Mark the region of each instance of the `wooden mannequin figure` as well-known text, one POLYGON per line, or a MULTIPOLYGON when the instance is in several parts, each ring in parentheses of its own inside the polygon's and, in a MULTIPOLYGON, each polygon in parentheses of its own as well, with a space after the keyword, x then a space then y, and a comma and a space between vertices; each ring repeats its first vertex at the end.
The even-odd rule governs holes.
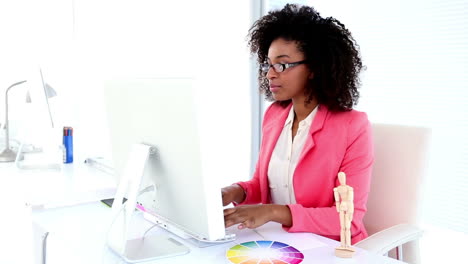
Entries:
POLYGON ((353 216, 354 210, 354 206, 353 201, 354 197, 353 188, 347 185, 346 184, 346 176, 344 172, 338 172, 338 178, 341 186, 334 188, 334 194, 336 205, 337 212, 339 213, 340 220, 341 232, 340 236, 341 246, 335 249, 335 255, 339 257, 346 258, 350 258, 355 254, 355 249, 351 247, 351 223, 353 216))

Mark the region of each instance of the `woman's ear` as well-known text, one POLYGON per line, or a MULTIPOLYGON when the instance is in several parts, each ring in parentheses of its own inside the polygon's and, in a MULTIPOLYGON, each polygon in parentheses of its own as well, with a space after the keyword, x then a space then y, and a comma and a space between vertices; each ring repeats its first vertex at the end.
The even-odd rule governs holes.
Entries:
POLYGON ((312 72, 310 73, 308 78, 310 79, 314 79, 314 72, 312 72))

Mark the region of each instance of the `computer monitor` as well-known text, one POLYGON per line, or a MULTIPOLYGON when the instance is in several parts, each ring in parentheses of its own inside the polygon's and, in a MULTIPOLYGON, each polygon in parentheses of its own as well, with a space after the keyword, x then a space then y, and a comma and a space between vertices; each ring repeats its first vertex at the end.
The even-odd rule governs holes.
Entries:
POLYGON ((28 115, 24 117, 24 122, 25 122, 21 137, 25 143, 41 146, 41 145, 54 143, 55 146, 61 140, 59 130, 55 128, 54 120, 49 99, 57 95, 55 91, 45 80, 43 74, 43 70, 38 66, 30 67, 30 68, 25 73, 27 77, 27 82, 24 84, 27 86, 26 103, 24 106, 28 110, 24 112, 28 115))
POLYGON ((36 100, 38 100, 39 104, 36 104, 41 108, 39 108, 44 114, 45 119, 47 119, 47 123, 51 122, 50 123, 50 127, 54 128, 54 122, 51 111, 50 107, 49 98, 54 97, 56 94, 55 90, 47 83, 45 82, 42 70, 41 68, 38 68, 31 77, 30 83, 31 87, 29 92, 30 92, 29 96, 33 95, 34 100, 29 97, 29 102, 32 103, 36 100))
POLYGON ((204 158, 203 146, 200 140, 200 124, 197 120, 199 114, 194 80, 187 78, 161 78, 159 79, 115 80, 105 82, 105 96, 111 141, 112 159, 115 166, 117 181, 121 177, 126 163, 130 159, 129 155, 132 144, 143 143, 156 147, 158 153, 148 160, 137 200, 139 208, 163 222, 162 226, 167 226, 168 230, 182 230, 185 234, 202 241, 214 241, 226 239, 221 192, 218 179, 221 175, 207 174, 205 169, 210 166, 209 161, 204 158))
POLYGON ((26 88, 26 96, 21 98, 22 100, 21 108, 22 112, 21 125, 17 133, 17 138, 21 143, 18 150, 18 155, 16 161, 16 166, 21 169, 61 169, 63 165, 62 134, 60 128, 56 127, 54 122, 53 113, 50 103, 50 98, 56 96, 56 92, 45 80, 41 67, 37 66, 25 67, 25 76, 27 77, 26 88))

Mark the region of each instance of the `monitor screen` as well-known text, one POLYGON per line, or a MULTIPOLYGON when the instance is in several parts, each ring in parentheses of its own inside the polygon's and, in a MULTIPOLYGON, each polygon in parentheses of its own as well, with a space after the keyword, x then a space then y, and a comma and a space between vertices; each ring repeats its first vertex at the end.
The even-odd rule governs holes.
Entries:
POLYGON ((224 239, 225 234, 222 200, 220 188, 213 174, 208 175, 204 169, 209 165, 203 157, 203 146, 200 140, 200 130, 195 92, 194 79, 174 78, 162 78, 158 79, 114 80, 105 83, 105 96, 111 141, 112 157, 116 172, 116 177, 121 177, 125 164, 129 159, 130 148, 133 144, 142 143, 153 146, 157 149, 156 158, 150 158, 147 163, 137 199, 138 206, 147 213, 157 216, 194 237, 210 240, 224 239))

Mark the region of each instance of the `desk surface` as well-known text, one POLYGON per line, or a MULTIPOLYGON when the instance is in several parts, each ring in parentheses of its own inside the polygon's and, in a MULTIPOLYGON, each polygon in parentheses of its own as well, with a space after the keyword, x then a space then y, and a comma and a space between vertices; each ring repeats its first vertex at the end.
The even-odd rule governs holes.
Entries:
MULTIPOLYGON (((95 202, 73 206, 41 210, 35 210, 32 218, 49 232, 47 251, 47 264, 70 263, 85 263, 89 264, 96 263, 104 264, 111 263, 126 263, 105 246, 106 235, 111 219, 111 209, 99 202, 95 202)), ((189 263, 229 263, 225 256, 227 249, 239 243, 255 240, 276 240, 290 244, 300 250, 304 255, 304 263, 380 263, 396 264, 401 262, 381 256, 371 254, 363 250, 358 249, 354 258, 350 259, 341 259, 334 256, 334 249, 339 242, 308 233, 293 234, 285 232, 277 223, 270 223, 255 230, 239 230, 234 227, 229 230, 237 235, 237 241, 204 248, 199 248, 188 242, 172 235, 174 238, 190 247, 191 252, 185 255, 161 259, 146 263, 166 264, 189 263)), ((133 232, 133 237, 153 225, 145 220, 137 213, 134 226, 139 228, 133 232)), ((149 235, 167 231, 154 228, 149 235)))
POLYGON ((63 164, 61 170, 53 169, 20 169, 16 168, 14 163, 0 163, 0 175, 8 175, 2 179, 2 184, 8 186, 16 200, 21 198, 34 208, 51 208, 79 204, 114 197, 116 190, 116 184, 113 175, 104 172, 96 168, 83 163, 77 163, 63 164))
MULTIPOLYGON (((108 228, 111 222, 111 209, 99 202, 93 202, 101 199, 113 197, 115 193, 115 184, 112 176, 82 163, 65 164, 61 170, 19 170, 11 164, 0 164, 1 175, 9 175, 3 179, 10 181, 2 186, 19 186, 20 188, 9 188, 13 196, 5 196, 18 198, 18 190, 22 191, 27 202, 33 206, 33 220, 49 232, 47 251, 47 264, 70 263, 97 263, 104 264, 125 263, 122 259, 106 247, 105 239, 108 228)), ((403 263, 398 261, 369 253, 359 249, 353 259, 341 259, 334 256, 334 249, 339 242, 308 233, 291 234, 284 231, 278 224, 270 223, 255 230, 238 230, 235 226, 229 229, 238 236, 236 241, 204 248, 197 247, 190 243, 171 234, 169 235, 190 247, 191 252, 185 255, 157 260, 149 263, 163 264, 192 263, 229 263, 225 256, 227 250, 236 244, 254 240, 275 240, 289 244, 300 250, 304 255, 304 263, 403 263)), ((137 215, 135 225, 140 228, 134 231, 133 236, 137 236, 153 225, 137 215)), ((155 228, 148 234, 167 233, 165 230, 155 228)))

